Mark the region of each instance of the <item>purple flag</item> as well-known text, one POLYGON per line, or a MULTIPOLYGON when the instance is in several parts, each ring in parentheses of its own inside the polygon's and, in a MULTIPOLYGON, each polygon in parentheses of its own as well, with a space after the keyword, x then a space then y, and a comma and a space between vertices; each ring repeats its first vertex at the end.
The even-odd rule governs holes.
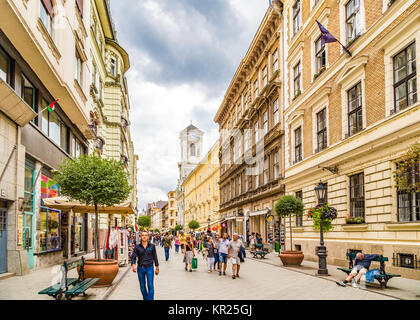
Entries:
POLYGON ((327 43, 336 42, 337 40, 329 31, 316 20, 317 23, 322 34, 321 40, 321 44, 324 45, 327 43))

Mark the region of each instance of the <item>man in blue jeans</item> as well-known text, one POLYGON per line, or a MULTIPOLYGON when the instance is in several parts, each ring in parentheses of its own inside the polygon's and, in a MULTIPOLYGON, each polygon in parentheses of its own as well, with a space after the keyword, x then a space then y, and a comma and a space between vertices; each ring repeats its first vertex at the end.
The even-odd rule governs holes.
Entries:
POLYGON ((172 239, 169 234, 169 232, 166 232, 165 237, 163 239, 164 250, 165 252, 165 258, 167 262, 169 258, 169 252, 172 246, 172 239))
POLYGON ((143 231, 141 234, 141 243, 135 247, 132 254, 131 263, 133 272, 137 272, 139 280, 140 285, 140 289, 144 300, 154 300, 154 272, 157 276, 159 273, 159 265, 155 245, 149 242, 149 235, 147 231, 143 231), (153 263, 155 264, 157 270, 154 270, 153 263), (137 260, 138 264, 136 267, 136 261, 137 260), (146 277, 147 279, 147 288, 146 285, 146 277))

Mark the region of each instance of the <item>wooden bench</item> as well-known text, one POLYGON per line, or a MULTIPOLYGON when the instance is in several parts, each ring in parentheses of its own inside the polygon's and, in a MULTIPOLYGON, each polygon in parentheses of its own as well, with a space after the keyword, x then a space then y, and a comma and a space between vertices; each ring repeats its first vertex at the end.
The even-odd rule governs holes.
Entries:
POLYGON ((86 290, 93 286, 97 282, 99 281, 99 278, 92 278, 84 279, 84 258, 82 257, 81 259, 70 262, 64 262, 61 267, 62 277, 60 282, 38 292, 38 294, 45 294, 50 296, 57 300, 61 300, 64 295, 69 301, 75 296, 82 294, 86 297, 86 290), (78 267, 80 267, 79 276, 78 278, 68 278, 67 275, 68 271, 78 267))
MULTIPOLYGON (((386 273, 385 268, 385 262, 389 262, 389 259, 380 255, 380 256, 373 260, 371 261, 376 261, 380 263, 380 275, 375 275, 374 277, 379 283, 382 289, 383 288, 387 288, 387 284, 390 279, 394 277, 401 277, 401 275, 396 274, 386 273)), ((348 274, 350 274, 354 266, 354 261, 356 257, 357 252, 347 250, 346 256, 349 261, 349 267, 347 268, 341 268, 343 267, 336 268, 348 274)))
POLYGON ((265 249, 263 244, 255 244, 255 250, 250 250, 250 252, 253 256, 253 258, 258 258, 259 256, 261 260, 262 259, 266 257, 264 256, 267 255, 269 253, 267 248, 266 247, 265 249))

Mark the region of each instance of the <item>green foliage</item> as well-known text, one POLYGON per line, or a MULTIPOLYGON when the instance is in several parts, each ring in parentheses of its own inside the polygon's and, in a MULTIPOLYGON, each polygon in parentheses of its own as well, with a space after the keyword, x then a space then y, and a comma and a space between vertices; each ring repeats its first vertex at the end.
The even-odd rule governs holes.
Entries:
POLYGON ((285 196, 284 196, 276 202, 275 207, 275 211, 279 217, 284 217, 289 216, 294 214, 299 215, 299 216, 303 214, 304 206, 301 199, 291 195, 287 195, 285 196))
POLYGON ((197 229, 197 227, 198 229, 200 225, 198 221, 194 220, 191 220, 188 225, 189 228, 193 230, 197 229))
POLYGON ((320 230, 321 219, 323 215, 323 232, 327 232, 333 229, 332 221, 336 218, 338 214, 336 209, 326 204, 325 206, 321 205, 317 205, 315 208, 311 208, 308 210, 307 217, 313 219, 313 226, 316 230, 320 230))
POLYGON ((155 233, 160 233, 160 230, 157 228, 156 228, 152 231, 155 233))
POLYGON ((137 223, 140 227, 140 229, 142 229, 146 227, 150 227, 151 225, 151 218, 148 216, 142 215, 138 217, 137 223))
POLYGON ((398 162, 396 171, 394 171, 394 177, 398 191, 409 192, 407 193, 416 192, 420 192, 420 181, 416 181, 412 177, 412 173, 414 168, 418 168, 420 164, 420 143, 417 142, 410 146, 410 147, 406 154, 402 158, 400 162, 398 162))
POLYGON ((345 218, 346 224, 360 224, 365 223, 365 219, 362 217, 354 217, 346 216, 346 220, 345 218))
POLYGON ((183 230, 183 225, 180 225, 178 224, 176 225, 174 230, 176 231, 180 231, 183 230))
POLYGON ((121 162, 111 159, 103 159, 93 153, 92 155, 82 155, 74 160, 70 159, 65 160, 54 174, 54 178, 57 182, 61 189, 61 193, 73 200, 77 200, 88 205, 99 205, 112 206, 120 203, 124 201, 128 198, 131 188, 128 183, 128 177, 121 162))

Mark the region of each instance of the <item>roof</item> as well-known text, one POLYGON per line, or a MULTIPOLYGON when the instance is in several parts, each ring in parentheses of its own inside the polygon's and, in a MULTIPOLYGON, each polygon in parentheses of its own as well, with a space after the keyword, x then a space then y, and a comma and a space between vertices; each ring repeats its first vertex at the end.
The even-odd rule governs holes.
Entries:
POLYGON ((169 202, 165 201, 158 201, 155 203, 155 207, 161 209, 169 202))

